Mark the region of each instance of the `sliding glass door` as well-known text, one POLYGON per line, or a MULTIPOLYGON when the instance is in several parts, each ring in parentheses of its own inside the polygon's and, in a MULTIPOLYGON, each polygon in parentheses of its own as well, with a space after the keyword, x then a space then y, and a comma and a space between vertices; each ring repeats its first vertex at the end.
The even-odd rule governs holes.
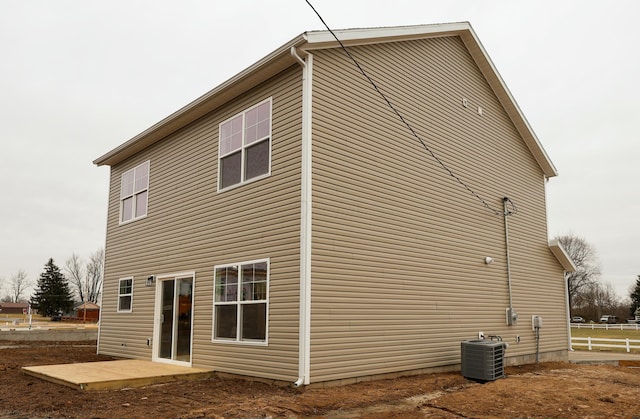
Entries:
POLYGON ((163 360, 191 363, 191 347, 193 303, 193 277, 179 277, 163 279, 158 282, 159 290, 156 300, 156 304, 160 304, 160 315, 157 320, 159 322, 156 342, 158 346, 157 357, 163 360))

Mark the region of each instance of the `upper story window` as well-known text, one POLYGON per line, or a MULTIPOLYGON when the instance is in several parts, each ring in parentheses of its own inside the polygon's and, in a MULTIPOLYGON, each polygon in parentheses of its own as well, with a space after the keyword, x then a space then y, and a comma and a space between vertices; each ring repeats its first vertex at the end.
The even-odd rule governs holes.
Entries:
POLYGON ((269 266, 269 259, 245 262, 215 267, 214 288, 215 292, 214 301, 213 336, 214 341, 266 343, 267 337, 267 329, 269 266))
POLYGON ((220 190, 268 175, 270 171, 272 104, 272 99, 270 98, 219 124, 219 179, 218 186, 220 190))
POLYGON ((147 216, 149 176, 150 161, 147 161, 122 174, 121 180, 120 203, 120 222, 123 223, 147 216))

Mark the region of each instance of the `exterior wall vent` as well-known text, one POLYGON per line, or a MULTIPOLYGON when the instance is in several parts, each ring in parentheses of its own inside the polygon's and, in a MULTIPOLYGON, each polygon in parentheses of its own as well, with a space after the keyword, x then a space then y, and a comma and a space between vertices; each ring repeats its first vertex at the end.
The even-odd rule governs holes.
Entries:
POLYGON ((461 342, 461 372, 464 377, 469 379, 481 381, 492 381, 504 377, 504 354, 506 349, 506 345, 503 341, 483 340, 470 340, 461 342))

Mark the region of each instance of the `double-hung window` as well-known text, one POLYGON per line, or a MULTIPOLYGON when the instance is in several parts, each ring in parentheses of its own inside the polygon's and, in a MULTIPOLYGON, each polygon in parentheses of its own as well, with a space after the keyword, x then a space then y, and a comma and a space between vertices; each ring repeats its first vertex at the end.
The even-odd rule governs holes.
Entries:
POLYGON ((118 295, 118 303, 117 312, 132 312, 133 283, 133 278, 124 278, 119 280, 118 295))
POLYGON ((269 259, 232 264, 215 267, 214 289, 215 293, 214 304, 213 341, 266 343, 267 337, 268 292, 269 272, 269 259))
POLYGON ((219 127, 219 179, 218 186, 219 190, 260 178, 270 173, 271 143, 272 100, 270 98, 221 123, 219 127))
POLYGON ((121 180, 120 203, 120 222, 124 223, 147 216, 149 179, 149 174, 150 162, 147 161, 122 174, 121 180))

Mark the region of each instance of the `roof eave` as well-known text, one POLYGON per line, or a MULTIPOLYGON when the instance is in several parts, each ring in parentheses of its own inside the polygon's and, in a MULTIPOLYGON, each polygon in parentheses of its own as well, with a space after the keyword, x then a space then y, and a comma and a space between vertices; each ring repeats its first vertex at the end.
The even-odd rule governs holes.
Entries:
POLYGON ((566 272, 573 272, 577 270, 576 266, 569 256, 564 248, 561 244, 558 239, 552 239, 549 243, 549 248, 561 265, 566 272))

